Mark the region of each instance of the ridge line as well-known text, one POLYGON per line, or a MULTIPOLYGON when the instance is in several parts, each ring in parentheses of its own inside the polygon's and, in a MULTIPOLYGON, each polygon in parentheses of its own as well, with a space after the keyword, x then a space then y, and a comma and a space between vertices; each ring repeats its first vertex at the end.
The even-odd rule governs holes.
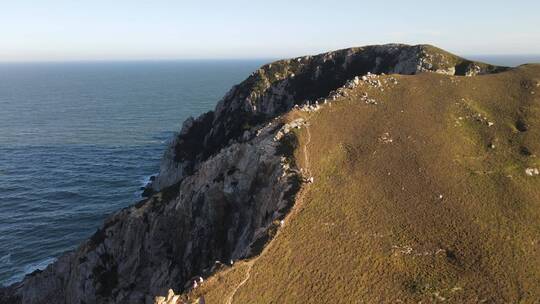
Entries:
MULTIPOLYGON (((276 234, 269 243, 257 257, 255 257, 246 263, 248 266, 244 279, 235 287, 228 299, 226 303, 228 304, 232 304, 235 296, 240 288, 249 280, 251 276, 251 272, 256 261, 265 254, 267 250, 271 247, 280 234, 282 230, 279 228, 276 234)), ((310 175, 310 164, 309 159, 308 148, 307 148, 311 141, 311 134, 309 129, 309 125, 307 122, 306 126, 307 140, 303 147, 304 163, 304 168, 300 171, 305 171, 306 174, 310 175)), ((292 209, 290 213, 286 215, 285 219, 286 219, 294 215, 298 212, 299 207, 303 201, 306 188, 302 187, 298 194, 298 198, 292 209)))

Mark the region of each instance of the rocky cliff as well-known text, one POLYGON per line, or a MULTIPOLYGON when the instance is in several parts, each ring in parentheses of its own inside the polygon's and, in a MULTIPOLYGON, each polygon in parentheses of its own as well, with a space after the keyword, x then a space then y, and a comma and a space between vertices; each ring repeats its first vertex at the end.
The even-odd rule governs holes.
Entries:
POLYGON ((196 119, 190 118, 184 124, 181 132, 173 140, 163 158, 159 175, 150 188, 156 191, 173 184, 195 171, 200 163, 234 140, 248 134, 252 127, 286 112, 294 106, 315 102, 319 99, 327 97, 331 92, 342 86, 349 80, 368 73, 377 74, 401 74, 410 75, 422 72, 433 72, 445 74, 470 76, 503 71, 507 68, 469 61, 429 45, 412 46, 397 44, 389 44, 346 49, 317 55, 278 61, 261 67, 240 84, 232 88, 218 104, 215 110, 204 114, 196 119))
POLYGON ((303 179, 291 153, 296 142, 290 130, 302 127, 303 121, 285 121, 281 115, 297 105, 313 104, 333 94, 357 76, 369 74, 414 74, 426 72, 468 76, 501 71, 505 68, 472 62, 427 45, 412 46, 391 44, 348 49, 317 55, 284 60, 263 66, 240 84, 233 87, 212 111, 185 122, 180 133, 172 140, 162 160, 159 174, 149 187, 149 197, 133 206, 113 214, 93 236, 74 251, 65 254, 44 270, 32 273, 22 281, 0 291, 0 303, 153 303, 155 296, 165 295, 170 288, 176 291, 184 290, 192 277, 209 275, 218 267, 255 254, 261 250, 291 206, 303 179))

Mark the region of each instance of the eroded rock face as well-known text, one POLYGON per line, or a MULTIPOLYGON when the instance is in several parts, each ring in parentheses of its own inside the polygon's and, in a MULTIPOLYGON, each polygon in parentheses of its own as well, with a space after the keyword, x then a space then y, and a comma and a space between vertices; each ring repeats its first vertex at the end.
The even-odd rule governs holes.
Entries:
POLYGON ((260 130, 246 141, 232 144, 208 159, 191 175, 185 177, 181 183, 167 188, 135 206, 122 210, 111 216, 94 236, 75 251, 67 254, 41 272, 29 276, 21 283, 4 292, 0 302, 7 303, 152 303, 156 295, 166 295, 169 288, 180 292, 188 279, 209 270, 216 261, 228 261, 246 257, 260 249, 255 247, 267 238, 268 229, 285 215, 299 186, 299 173, 293 169, 279 150, 284 143, 275 139, 275 135, 280 131, 280 123, 276 121, 260 130))
POLYGON ((422 72, 433 72, 452 75, 465 75, 470 76, 501 71, 505 68, 469 61, 428 45, 413 46, 398 44, 389 44, 347 49, 322 54, 279 61, 264 66, 256 71, 242 83, 232 88, 216 107, 214 112, 209 112, 196 119, 188 120, 184 125, 183 130, 170 144, 163 160, 159 175, 152 185, 153 190, 157 191, 180 180, 184 176, 198 167, 199 163, 225 146, 231 141, 241 137, 244 131, 259 123, 266 121, 291 109, 296 105, 302 105, 321 97, 325 97, 332 91, 342 86, 349 80, 369 73, 378 74, 414 74, 422 72))
POLYGON ((132 207, 121 210, 109 218, 98 232, 76 250, 65 254, 43 271, 30 274, 22 282, 0 290, 0 303, 153 303, 154 297, 167 295, 170 288, 177 292, 182 291, 186 282, 195 275, 203 275, 215 265, 215 260, 228 261, 246 257, 260 250, 275 222, 286 214, 299 187, 300 176, 288 154, 291 149, 291 129, 303 127, 303 122, 297 121, 284 126, 274 118, 297 105, 305 105, 308 101, 327 97, 330 92, 367 73, 394 73, 411 74, 427 71, 459 74, 492 72, 503 69, 475 63, 471 73, 467 67, 473 63, 446 53, 434 51, 428 46, 385 45, 350 49, 281 61, 263 66, 241 84, 234 87, 218 104, 215 110, 185 122, 181 131, 171 142, 163 158, 159 174, 152 185, 155 194, 132 207))

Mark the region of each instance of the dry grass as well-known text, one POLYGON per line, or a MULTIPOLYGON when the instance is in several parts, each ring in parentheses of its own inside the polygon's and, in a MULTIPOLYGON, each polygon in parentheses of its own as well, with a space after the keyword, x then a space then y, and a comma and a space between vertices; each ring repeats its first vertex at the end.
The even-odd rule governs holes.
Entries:
MULTIPOLYGON (((540 303, 540 176, 526 176, 525 168, 540 167, 540 160, 534 155, 540 153, 540 65, 529 65, 504 73, 468 78, 429 74, 410 76, 394 76, 399 82, 383 91, 363 86, 354 89, 350 95, 313 114, 293 112, 289 115, 306 115, 310 123, 311 141, 308 150, 311 170, 316 182, 303 194, 302 204, 282 229, 272 244, 253 264, 249 278, 235 294, 234 303, 419 303, 540 303), (364 91, 379 102, 370 106, 359 100, 364 91), (526 132, 518 131, 524 127, 518 121, 526 124, 526 132)), ((245 278, 246 264, 240 263, 229 271, 218 274, 196 292, 205 295, 206 303, 224 303, 234 287, 245 278)), ((298 133, 300 145, 296 155, 300 165, 305 165, 302 148, 306 142, 306 130, 298 133)))

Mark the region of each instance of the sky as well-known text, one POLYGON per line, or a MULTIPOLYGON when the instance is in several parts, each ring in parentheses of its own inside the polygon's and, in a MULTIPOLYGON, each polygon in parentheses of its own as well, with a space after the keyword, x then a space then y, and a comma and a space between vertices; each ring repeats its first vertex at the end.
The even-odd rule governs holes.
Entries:
POLYGON ((503 54, 540 54, 540 0, 489 1, 477 0, 426 1, 422 0, 395 1, 327 0, 277 0, 267 1, 203 0, 193 1, 154 0, 150 1, 134 0, 0 0, 0 61, 62 61, 81 60, 202 59, 276 58, 313 54, 347 47, 396 42, 412 44, 429 43, 461 55, 474 54, 490 55, 503 54))

